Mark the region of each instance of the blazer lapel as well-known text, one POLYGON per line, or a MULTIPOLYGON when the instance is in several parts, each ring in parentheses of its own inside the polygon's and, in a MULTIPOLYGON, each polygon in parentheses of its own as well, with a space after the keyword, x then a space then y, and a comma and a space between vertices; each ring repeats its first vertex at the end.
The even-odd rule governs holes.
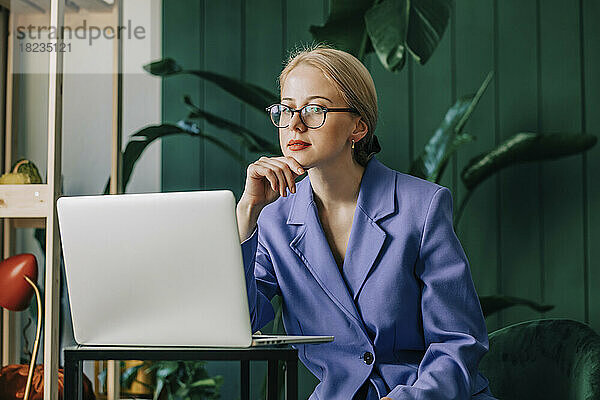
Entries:
POLYGON ((362 321, 354 302, 376 259, 385 241, 386 234, 375 222, 395 211, 395 172, 381 164, 373 157, 368 163, 362 178, 358 200, 344 262, 342 276, 334 259, 320 222, 310 181, 307 177, 297 185, 297 189, 287 222, 289 224, 303 225, 290 243, 290 247, 303 261, 308 269, 326 293, 347 315, 356 320, 364 330, 362 321))
POLYGON ((343 266, 344 275, 352 294, 353 300, 357 299, 359 293, 374 265, 387 237, 386 232, 378 225, 377 221, 395 212, 396 208, 395 200, 396 180, 396 173, 382 164, 374 157, 368 163, 362 178, 358 200, 343 266))
POLYGON ((362 326, 359 315, 341 275, 330 248, 318 217, 318 212, 313 197, 312 187, 307 176, 303 181, 304 184, 298 184, 293 204, 291 208, 287 223, 303 225, 290 243, 290 247, 302 260, 308 269, 328 296, 351 318, 362 326))
POLYGON ((367 214, 357 207, 343 265, 343 271, 351 293, 353 300, 356 300, 362 286, 374 264, 375 261, 385 241, 387 235, 376 223, 371 220, 367 214))

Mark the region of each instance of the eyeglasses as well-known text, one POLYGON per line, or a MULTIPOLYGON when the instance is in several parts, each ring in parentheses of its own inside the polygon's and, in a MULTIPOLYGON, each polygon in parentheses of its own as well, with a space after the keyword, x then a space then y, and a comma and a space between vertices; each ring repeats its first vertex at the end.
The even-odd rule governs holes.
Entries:
POLYGON ((350 112, 358 114, 358 110, 351 108, 329 108, 316 104, 308 104, 298 109, 294 109, 282 104, 274 104, 266 108, 266 110, 269 114, 272 122, 277 128, 284 128, 289 126, 290 122, 293 117, 294 113, 299 112, 301 121, 309 128, 314 129, 321 127, 325 123, 327 112, 350 112))

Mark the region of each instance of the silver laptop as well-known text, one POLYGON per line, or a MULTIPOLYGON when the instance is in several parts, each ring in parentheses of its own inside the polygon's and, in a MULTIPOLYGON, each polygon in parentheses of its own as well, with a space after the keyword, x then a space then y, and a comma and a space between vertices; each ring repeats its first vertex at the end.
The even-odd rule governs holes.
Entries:
POLYGON ((333 341, 333 336, 280 336, 252 335, 243 264, 235 211, 235 198, 230 190, 64 197, 56 201, 75 339, 78 344, 92 346, 167 346, 238 347, 292 343, 316 343, 333 341))

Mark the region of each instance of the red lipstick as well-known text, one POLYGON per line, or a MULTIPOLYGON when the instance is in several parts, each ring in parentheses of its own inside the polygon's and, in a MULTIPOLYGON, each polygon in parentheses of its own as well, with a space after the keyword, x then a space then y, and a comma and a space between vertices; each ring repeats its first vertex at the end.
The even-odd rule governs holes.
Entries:
POLYGON ((298 140, 290 140, 288 143, 289 150, 296 151, 302 150, 310 146, 312 144, 298 140))

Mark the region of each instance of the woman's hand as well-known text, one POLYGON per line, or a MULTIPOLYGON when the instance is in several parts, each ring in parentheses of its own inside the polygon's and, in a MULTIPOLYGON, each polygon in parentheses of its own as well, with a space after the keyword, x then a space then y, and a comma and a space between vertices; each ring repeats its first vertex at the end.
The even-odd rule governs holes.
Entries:
POLYGON ((248 166, 245 187, 244 191, 236 207, 236 212, 240 242, 244 242, 252 233, 256 226, 259 214, 265 206, 275 201, 278 197, 287 195, 286 189, 289 188, 291 193, 296 193, 295 178, 305 172, 303 167, 294 159, 290 157, 276 157, 272 158, 263 157, 248 166))
POLYGON ((261 208, 273 202, 280 196, 287 196, 286 188, 289 188, 291 193, 295 193, 296 189, 295 182, 295 178, 305 172, 302 166, 292 157, 263 157, 248 166, 244 192, 241 197, 240 201, 261 208))

